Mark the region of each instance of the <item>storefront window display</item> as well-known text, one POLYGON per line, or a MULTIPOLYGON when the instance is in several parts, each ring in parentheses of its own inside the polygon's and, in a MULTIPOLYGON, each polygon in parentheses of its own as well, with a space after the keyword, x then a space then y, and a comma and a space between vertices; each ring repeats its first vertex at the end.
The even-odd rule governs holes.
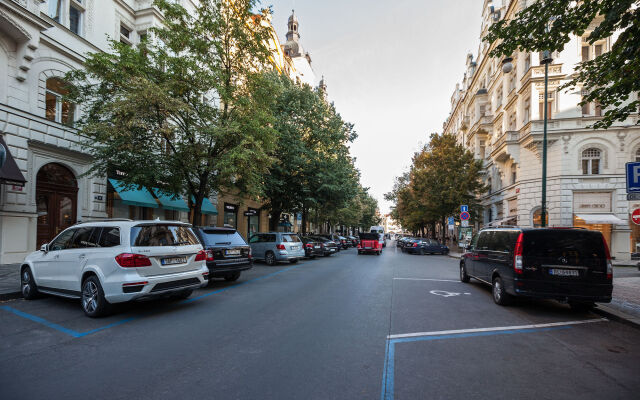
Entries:
POLYGON ((233 204, 224 203, 224 211, 223 222, 225 226, 229 226, 237 229, 237 218, 238 206, 233 204))

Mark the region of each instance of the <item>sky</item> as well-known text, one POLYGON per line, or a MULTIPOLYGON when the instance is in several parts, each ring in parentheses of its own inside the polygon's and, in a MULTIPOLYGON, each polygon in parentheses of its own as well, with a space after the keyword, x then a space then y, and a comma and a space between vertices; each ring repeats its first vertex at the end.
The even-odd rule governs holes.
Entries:
POLYGON ((262 2, 262 6, 272 6, 273 14, 272 24, 284 44, 288 18, 294 8, 299 20, 300 41, 304 49, 310 53, 317 81, 324 75, 330 101, 334 102, 343 119, 354 124, 358 137, 351 146, 351 152, 361 173, 361 182, 378 201, 382 213, 390 212, 391 204, 382 197, 393 188, 394 178, 410 168, 412 154, 427 142, 430 133, 442 131, 442 125, 450 112, 450 99, 456 84, 461 81, 465 70, 466 55, 470 52, 476 56, 479 42, 482 0, 396 0, 392 1, 372 0, 273 0, 262 2))

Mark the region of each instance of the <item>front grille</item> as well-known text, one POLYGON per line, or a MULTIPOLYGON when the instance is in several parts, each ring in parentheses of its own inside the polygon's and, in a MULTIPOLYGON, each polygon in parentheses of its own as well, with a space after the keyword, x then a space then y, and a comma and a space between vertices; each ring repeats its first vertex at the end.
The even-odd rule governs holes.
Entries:
POLYGON ((155 285, 151 292, 163 291, 164 290, 173 289, 188 286, 195 284, 199 284, 201 282, 196 278, 189 278, 191 279, 186 279, 168 282, 160 283, 155 285))

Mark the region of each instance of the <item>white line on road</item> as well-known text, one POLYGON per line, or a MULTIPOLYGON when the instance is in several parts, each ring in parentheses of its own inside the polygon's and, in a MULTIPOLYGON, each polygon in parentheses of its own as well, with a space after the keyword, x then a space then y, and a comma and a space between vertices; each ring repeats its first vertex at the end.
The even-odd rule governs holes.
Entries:
POLYGON ((454 280, 438 279, 418 278, 392 278, 395 280, 406 280, 425 281, 430 281, 447 282, 451 282, 462 283, 458 280, 454 280))
POLYGON ((415 337, 445 335, 452 334, 495 331, 510 330, 518 330, 542 328, 560 326, 574 325, 591 323, 604 322, 609 320, 605 318, 597 318, 599 319, 594 319, 575 321, 557 322, 553 323, 511 326, 499 327, 481 328, 454 330, 424 332, 390 335, 386 338, 393 339, 415 337))

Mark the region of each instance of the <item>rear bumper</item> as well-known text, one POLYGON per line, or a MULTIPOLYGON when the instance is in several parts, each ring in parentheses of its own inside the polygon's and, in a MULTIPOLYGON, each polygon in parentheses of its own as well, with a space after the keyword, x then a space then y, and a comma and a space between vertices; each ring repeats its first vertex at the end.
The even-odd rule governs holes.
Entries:
POLYGON ((196 289, 207 285, 208 281, 203 274, 208 272, 207 267, 203 265, 201 269, 176 274, 147 277, 138 277, 132 281, 144 281, 149 282, 141 287, 139 291, 125 293, 122 286, 123 283, 127 283, 127 281, 122 281, 115 283, 108 283, 109 287, 105 292, 105 298, 110 303, 117 303, 130 301, 144 298, 157 297, 185 290, 196 289))
POLYGON ((507 291, 514 295, 528 297, 544 299, 553 299, 563 301, 579 301, 600 302, 611 303, 612 295, 613 285, 609 283, 605 284, 581 283, 553 282, 522 280, 515 279, 513 288, 507 288, 507 291))
POLYGON ((210 272, 209 275, 209 279, 214 278, 226 277, 228 275, 232 273, 248 270, 253 267, 253 261, 243 261, 241 262, 231 263, 227 263, 220 265, 214 265, 208 266, 210 272))

